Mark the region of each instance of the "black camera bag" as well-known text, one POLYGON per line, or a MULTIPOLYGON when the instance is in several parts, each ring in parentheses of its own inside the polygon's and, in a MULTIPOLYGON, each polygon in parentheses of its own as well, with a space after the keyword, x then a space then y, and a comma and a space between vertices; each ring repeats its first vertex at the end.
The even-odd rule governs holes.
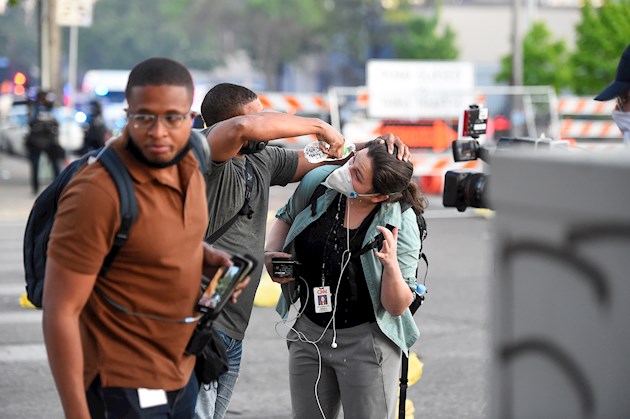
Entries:
POLYGON ((210 333, 208 342, 197 356, 194 371, 197 379, 200 384, 208 384, 218 379, 220 375, 228 371, 228 359, 227 350, 222 338, 211 325, 205 329, 203 333, 210 333))

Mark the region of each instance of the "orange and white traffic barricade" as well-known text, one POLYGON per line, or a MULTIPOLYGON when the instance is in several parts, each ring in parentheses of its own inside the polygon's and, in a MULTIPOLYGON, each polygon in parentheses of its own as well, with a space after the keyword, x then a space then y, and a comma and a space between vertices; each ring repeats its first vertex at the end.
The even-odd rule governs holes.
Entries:
POLYGON ((327 100, 322 94, 310 93, 293 93, 271 92, 263 92, 257 95, 265 109, 273 110, 293 114, 323 114, 329 112, 329 105, 327 100))
POLYGON ((612 120, 589 120, 567 119, 563 119, 561 123, 561 134, 562 138, 614 138, 618 137, 621 138, 621 132, 612 120))
POLYGON ((482 171, 483 167, 483 163, 479 160, 460 162, 454 162, 451 154, 439 154, 424 153, 411 156, 414 166, 414 176, 417 180, 424 193, 430 195, 438 195, 442 194, 444 185, 444 177, 447 171, 454 170, 461 170, 482 171))
POLYGON ((558 100, 558 113, 562 115, 610 115, 615 108, 615 101, 596 101, 591 97, 562 96, 558 100))

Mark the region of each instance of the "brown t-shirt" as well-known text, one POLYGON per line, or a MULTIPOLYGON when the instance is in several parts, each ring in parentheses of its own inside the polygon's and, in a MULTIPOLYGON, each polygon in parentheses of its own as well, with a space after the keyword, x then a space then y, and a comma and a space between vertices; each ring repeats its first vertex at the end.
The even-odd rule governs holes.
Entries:
MULTIPOLYGON (((191 150, 178 164, 179 179, 171 180, 163 170, 151 168, 137 161, 125 148, 126 140, 124 136, 112 145, 124 161, 131 175, 138 204, 138 216, 129 233, 129 239, 116 257, 105 277, 98 276, 95 286, 109 298, 129 311, 159 317, 158 319, 124 313, 95 293, 91 295, 81 315, 81 332, 84 355, 84 379, 87 387, 98 373, 104 387, 157 388, 167 390, 182 389, 190 377, 196 359, 183 353, 196 323, 183 323, 182 319, 195 315, 194 307, 199 294, 203 255, 202 242, 208 221, 204 181, 191 150)), ((119 200, 115 184, 102 165, 95 163, 84 167, 75 175, 62 195, 49 244, 48 256, 66 268, 83 274, 97 274, 119 228, 119 200)))

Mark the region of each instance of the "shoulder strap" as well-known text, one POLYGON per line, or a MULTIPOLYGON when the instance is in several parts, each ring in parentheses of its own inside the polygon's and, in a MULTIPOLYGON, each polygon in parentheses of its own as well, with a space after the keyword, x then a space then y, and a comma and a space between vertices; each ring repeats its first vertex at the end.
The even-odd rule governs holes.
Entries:
POLYGON ((212 244, 228 230, 240 215, 245 215, 251 219, 254 212, 249 203, 253 186, 253 168, 249 160, 245 157, 245 180, 246 184, 245 193, 245 197, 243 205, 239 211, 230 219, 205 240, 207 243, 212 244))
POLYGON ((104 275, 110 267, 117 254, 127 241, 129 230, 137 217, 137 202, 131 178, 124 164, 118 155, 112 148, 108 147, 104 151, 99 158, 99 160, 110 174, 117 188, 120 200, 120 211, 121 225, 115 237, 113 245, 105 259, 101 268, 100 274, 104 275))
POLYGON ((311 207, 311 213, 314 217, 316 214, 316 204, 318 199, 325 193, 328 188, 324 185, 320 183, 316 188, 311 196, 309 200, 309 203, 311 207))
POLYGON ((401 363, 401 371, 399 391, 399 411, 398 418, 406 418, 406 399, 408 384, 408 366, 409 358, 403 352, 401 363))
POLYGON ((204 147, 202 141, 206 141, 202 134, 194 130, 191 131, 190 143, 194 154, 198 161, 200 170, 203 174, 207 174, 207 163, 209 159, 207 155, 209 148, 204 147))

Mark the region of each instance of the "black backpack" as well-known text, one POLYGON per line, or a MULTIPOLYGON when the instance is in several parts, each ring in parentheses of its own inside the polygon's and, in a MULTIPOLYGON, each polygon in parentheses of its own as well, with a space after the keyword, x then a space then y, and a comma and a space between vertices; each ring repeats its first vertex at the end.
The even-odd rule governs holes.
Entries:
MULTIPOLYGON (((27 296, 30 302, 38 308, 42 308, 42 302, 48 243, 58 206, 58 201, 64 189, 76 172, 87 163, 90 158, 98 159, 111 176, 117 188, 120 200, 120 210, 121 224, 111 248, 102 265, 100 275, 104 275, 111 265, 119 250, 123 247, 127 240, 129 230, 137 216, 137 204, 132 181, 126 167, 116 152, 108 147, 102 147, 85 155, 69 164, 60 174, 37 198, 30 213, 26 226, 23 244, 23 257, 27 296)), ((190 141, 193 152, 199 163, 199 167, 204 175, 207 170, 207 151, 203 144, 201 135, 193 132, 190 141)))

